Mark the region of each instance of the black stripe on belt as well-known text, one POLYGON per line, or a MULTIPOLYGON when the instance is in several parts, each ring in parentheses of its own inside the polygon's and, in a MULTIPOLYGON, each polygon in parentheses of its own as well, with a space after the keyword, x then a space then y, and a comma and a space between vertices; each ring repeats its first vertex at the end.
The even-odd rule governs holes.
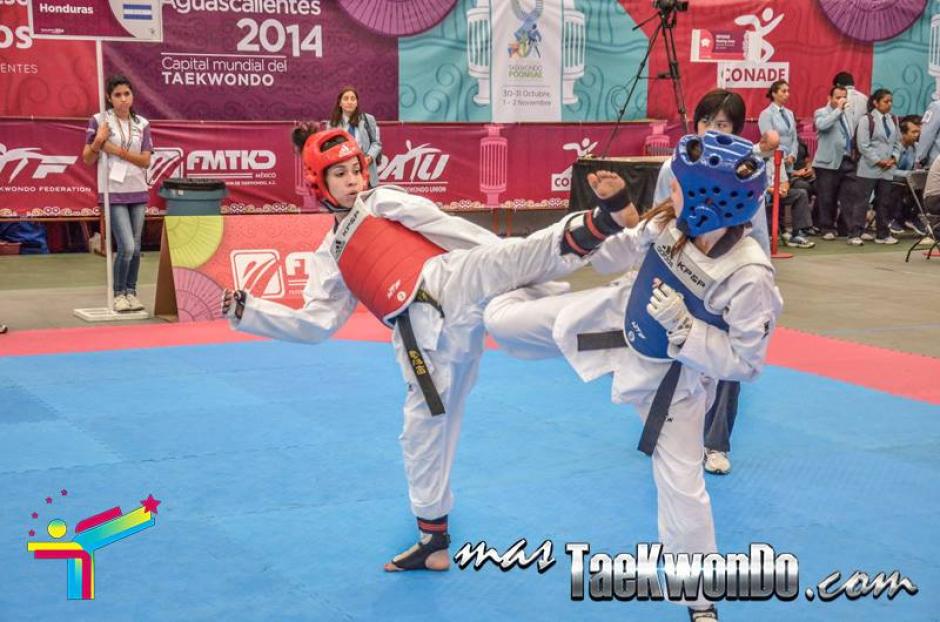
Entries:
POLYGON ((677 387, 682 365, 680 361, 674 360, 660 384, 655 395, 649 412, 647 416, 637 449, 651 457, 663 426, 668 416, 671 403, 677 387))
POLYGON ((590 333, 582 333, 577 335, 577 351, 590 351, 626 347, 627 343, 622 329, 609 331, 590 333))
MULTIPOLYGON (((445 414, 445 408, 431 376, 423 354, 418 346, 409 315, 410 307, 395 318, 401 336, 407 352, 408 359, 432 416, 445 414)), ((423 289, 419 289, 413 302, 429 304, 439 311, 443 317, 443 310, 440 304, 423 289)))
MULTIPOLYGON (((637 449, 647 455, 651 456, 655 448, 663 426, 668 417, 669 409, 677 387, 682 364, 678 361, 673 361, 656 392, 649 412, 647 416, 637 449)), ((608 331, 591 333, 582 333, 577 335, 577 351, 592 351, 624 347, 628 346, 623 330, 608 331)))

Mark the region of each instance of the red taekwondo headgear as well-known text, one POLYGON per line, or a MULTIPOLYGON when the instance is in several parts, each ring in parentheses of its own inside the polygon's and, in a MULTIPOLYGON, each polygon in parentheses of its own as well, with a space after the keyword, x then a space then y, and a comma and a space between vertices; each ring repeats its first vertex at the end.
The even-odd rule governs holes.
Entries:
POLYGON ((363 179, 368 183, 368 166, 364 154, 355 139, 347 132, 339 128, 335 128, 311 134, 306 140, 302 152, 302 156, 305 172, 305 179, 311 186, 317 199, 325 204, 332 211, 349 211, 339 207, 339 203, 329 192, 326 181, 326 172, 329 167, 355 157, 359 159, 363 179))

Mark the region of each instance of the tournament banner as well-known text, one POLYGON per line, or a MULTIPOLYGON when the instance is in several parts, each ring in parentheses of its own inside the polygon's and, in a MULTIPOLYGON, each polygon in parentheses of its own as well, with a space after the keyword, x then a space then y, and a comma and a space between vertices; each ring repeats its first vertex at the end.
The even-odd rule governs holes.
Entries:
POLYGON ((149 119, 267 120, 322 120, 329 117, 341 86, 353 85, 359 92, 362 109, 380 119, 397 119, 397 38, 373 34, 351 18, 332 0, 173 0, 164 5, 164 42, 158 46, 111 42, 104 46, 105 74, 121 72, 134 83, 136 106, 149 119))
MULTIPOLYGON (((567 208, 572 164, 580 157, 602 153, 614 127, 610 124, 452 125, 380 124, 383 152, 379 162, 379 182, 398 185, 429 199, 448 211, 502 209, 563 209, 567 208)), ((147 178, 151 188, 148 214, 163 214, 165 202, 156 193, 166 177, 182 177, 223 179, 230 193, 223 203, 223 214, 270 214, 320 211, 305 183, 301 161, 289 139, 291 123, 211 123, 158 121, 152 124, 154 147, 147 178)), ((0 218, 70 218, 98 216, 93 167, 86 166, 79 157, 85 138, 86 121, 37 121, 0 119, 0 218)), ((619 128, 608 152, 612 155, 640 155, 653 132, 649 123, 626 123, 619 128)))
MULTIPOLYGON (((332 215, 270 215, 264 218, 243 218, 231 216, 169 216, 165 218, 166 243, 169 253, 178 318, 180 322, 217 319, 221 317, 220 303, 223 288, 247 290, 253 296, 298 308, 303 304, 303 291, 311 272, 314 251, 333 224, 332 215)), ((166 291, 157 291, 158 300, 166 299, 166 291)))
POLYGON ((98 108, 98 95, 94 43, 89 41, 67 41, 32 38, 28 17, 29 0, 0 0, 0 112, 0 116, 64 117, 90 114, 98 108))
MULTIPOLYGON (((238 124, 166 122, 152 125, 154 147, 147 179, 150 190, 148 215, 164 214, 165 202, 157 193, 163 178, 172 177, 214 178, 224 180, 230 192, 223 209, 230 213, 289 213, 302 211, 295 190, 295 155, 289 140, 290 124, 238 124)), ((86 124, 80 121, 0 120, 0 218, 87 218, 99 215, 95 169, 84 164, 80 154, 85 141, 86 124)))
POLYGON ((32 30, 35 36, 71 39, 82 38, 108 40, 127 40, 159 42, 162 37, 162 0, 37 0, 29 5, 32 30))
MULTIPOLYGON (((769 103, 766 93, 775 80, 789 80, 791 97, 787 105, 798 117, 811 118, 815 109, 826 104, 833 76, 840 71, 851 71, 860 89, 867 93, 873 78, 873 44, 848 37, 831 23, 817 2, 773 2, 766 0, 709 0, 705 2, 692 2, 689 11, 678 13, 674 34, 678 55, 680 74, 690 118, 698 97, 714 87, 728 88, 741 94, 747 106, 747 116, 756 118, 769 103)), ((670 79, 648 81, 649 95, 646 113, 652 118, 674 118, 677 110, 670 79)), ((647 73, 654 76, 669 73, 664 41, 656 40, 647 73)), ((655 12, 640 3, 620 1, 637 21, 655 12)), ((659 20, 655 19, 643 27, 643 32, 649 37, 659 20)))
POLYGON ((492 63, 490 85, 493 104, 492 116, 493 122, 536 121, 559 121, 561 117, 561 61, 562 41, 561 0, 510 0, 491 4, 492 46, 492 63))

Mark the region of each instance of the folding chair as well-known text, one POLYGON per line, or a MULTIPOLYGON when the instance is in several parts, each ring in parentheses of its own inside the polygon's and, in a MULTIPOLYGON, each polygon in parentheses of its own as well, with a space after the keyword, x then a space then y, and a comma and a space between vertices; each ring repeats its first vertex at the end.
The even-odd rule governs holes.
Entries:
MULTIPOLYGON (((926 258, 929 260, 934 248, 938 248, 937 230, 935 230, 927 213, 921 198, 926 182, 928 172, 925 170, 916 170, 907 175, 904 175, 904 184, 908 189, 918 210, 921 220, 924 224, 927 236, 932 242, 926 254, 926 258)), ((925 238, 918 237, 914 244, 909 249, 905 258, 905 262, 909 262, 910 254, 921 245, 925 238)))

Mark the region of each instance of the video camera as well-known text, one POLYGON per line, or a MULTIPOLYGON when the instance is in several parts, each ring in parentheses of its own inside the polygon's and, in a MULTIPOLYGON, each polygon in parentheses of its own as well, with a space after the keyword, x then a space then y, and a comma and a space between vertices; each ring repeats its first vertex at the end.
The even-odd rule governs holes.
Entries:
POLYGON ((652 4, 655 9, 661 13, 666 14, 673 12, 683 12, 688 11, 689 5, 689 0, 653 0, 652 4))

